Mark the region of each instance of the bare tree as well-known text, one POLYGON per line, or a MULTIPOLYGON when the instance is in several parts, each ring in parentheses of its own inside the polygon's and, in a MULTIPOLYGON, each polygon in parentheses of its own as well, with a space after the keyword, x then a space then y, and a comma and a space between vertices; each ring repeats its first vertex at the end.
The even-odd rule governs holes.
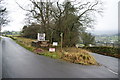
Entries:
POLYGON ((7 10, 3 5, 3 0, 0 0, 0 30, 1 32, 1 27, 5 25, 9 22, 7 16, 7 10))
POLYGON ((55 3, 57 4, 57 7, 55 7, 53 6, 52 10, 53 14, 52 15, 56 21, 56 35, 57 33, 60 34, 61 32, 64 33, 64 43, 69 46, 72 46, 76 44, 74 43, 77 43, 79 39, 78 37, 80 36, 79 33, 80 35, 82 31, 83 33, 89 26, 90 28, 94 26, 93 25, 92 22, 93 24, 95 20, 93 16, 95 16, 96 12, 97 13, 101 14, 103 10, 102 5, 101 7, 102 3, 102 2, 96 0, 95 2, 79 2, 75 4, 72 3, 72 1, 67 1, 69 0, 65 1, 64 2, 63 4, 59 4, 59 2, 55 3), (76 5, 78 6, 75 6, 76 5))
POLYGON ((63 33, 64 35, 64 40, 63 44, 68 46, 72 46, 76 44, 79 40, 79 38, 80 34, 86 30, 86 28, 91 27, 94 25, 92 24, 95 20, 93 16, 97 15, 95 14, 97 13, 101 14, 103 10, 102 5, 101 7, 102 3, 103 2, 95 0, 94 2, 86 1, 88 2, 82 2, 84 1, 79 2, 66 0, 61 5, 59 1, 55 2, 51 2, 50 0, 42 1, 44 0, 37 1, 39 0, 30 0, 30 1, 32 5, 30 9, 28 10, 25 9, 19 5, 21 8, 29 12, 29 15, 32 16, 33 19, 35 19, 35 21, 41 25, 40 28, 40 32, 42 32, 46 33, 48 39, 52 41, 52 39, 59 42, 60 40, 60 33, 63 33))

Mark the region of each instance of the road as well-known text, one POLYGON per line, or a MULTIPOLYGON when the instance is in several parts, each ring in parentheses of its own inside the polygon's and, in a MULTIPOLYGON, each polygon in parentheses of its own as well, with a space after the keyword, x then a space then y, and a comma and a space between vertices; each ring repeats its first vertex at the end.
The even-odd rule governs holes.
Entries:
MULTIPOLYGON (((0 79, 2 78, 2 45, 0 45, 0 79)), ((1 44, 1 38, 0 40, 0 44, 1 44)))
POLYGON ((100 55, 95 53, 91 53, 91 55, 93 55, 97 61, 99 63, 103 66, 105 67, 110 71, 116 74, 118 74, 118 59, 113 57, 103 56, 105 55, 100 55))
POLYGON ((103 56, 97 54, 97 55, 93 53, 92 55, 96 57, 97 57, 97 61, 103 64, 102 66, 88 66, 76 64, 71 63, 59 60, 48 58, 50 57, 47 57, 35 54, 25 49, 17 44, 12 40, 9 38, 5 38, 5 36, 2 40, 2 44, 1 42, 0 45, 2 45, 2 77, 5 78, 118 78, 118 75, 116 74, 118 69, 117 66, 118 60, 115 58, 103 56), (113 72, 111 71, 106 67, 104 66, 113 66, 109 68, 112 68, 113 72), (109 60, 111 61, 108 61, 109 60))

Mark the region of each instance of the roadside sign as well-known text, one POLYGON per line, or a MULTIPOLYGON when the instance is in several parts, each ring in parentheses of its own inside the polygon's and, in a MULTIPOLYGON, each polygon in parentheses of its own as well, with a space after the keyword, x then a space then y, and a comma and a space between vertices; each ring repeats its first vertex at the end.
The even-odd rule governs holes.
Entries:
POLYGON ((49 52, 55 52, 55 48, 49 48, 49 52))
POLYGON ((58 42, 53 42, 53 46, 58 46, 58 42))
POLYGON ((37 41, 45 41, 45 33, 38 33, 37 39, 39 40, 37 41))

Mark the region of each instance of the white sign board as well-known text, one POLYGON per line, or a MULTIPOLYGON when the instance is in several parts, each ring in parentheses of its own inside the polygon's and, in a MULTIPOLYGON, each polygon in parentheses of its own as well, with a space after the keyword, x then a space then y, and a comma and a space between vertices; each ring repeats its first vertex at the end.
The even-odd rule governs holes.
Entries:
POLYGON ((53 42, 53 46, 58 46, 58 42, 53 42))
POLYGON ((37 39, 39 40, 37 41, 45 41, 45 33, 38 33, 37 39))
POLYGON ((49 48, 49 52, 55 52, 55 48, 49 48))

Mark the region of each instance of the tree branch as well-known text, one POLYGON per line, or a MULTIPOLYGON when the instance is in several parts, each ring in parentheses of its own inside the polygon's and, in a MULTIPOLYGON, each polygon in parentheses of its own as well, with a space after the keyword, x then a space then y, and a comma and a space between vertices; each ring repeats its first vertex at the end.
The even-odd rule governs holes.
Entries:
POLYGON ((22 9, 26 11, 32 12, 31 11, 24 8, 17 2, 15 3, 22 9))

